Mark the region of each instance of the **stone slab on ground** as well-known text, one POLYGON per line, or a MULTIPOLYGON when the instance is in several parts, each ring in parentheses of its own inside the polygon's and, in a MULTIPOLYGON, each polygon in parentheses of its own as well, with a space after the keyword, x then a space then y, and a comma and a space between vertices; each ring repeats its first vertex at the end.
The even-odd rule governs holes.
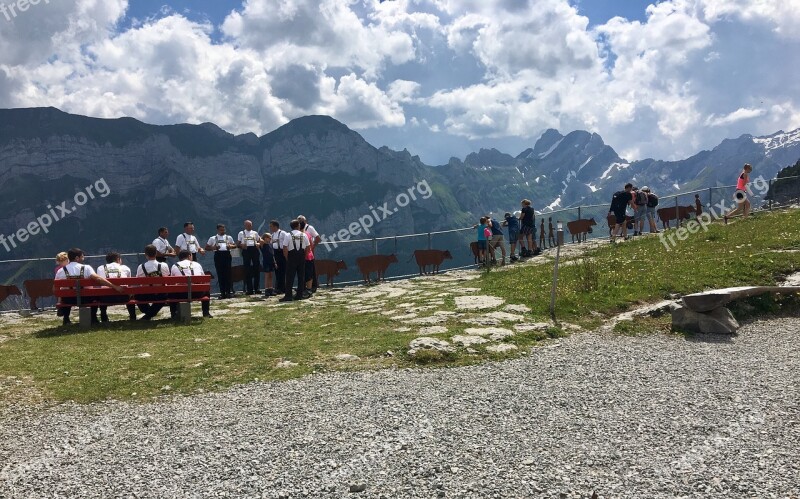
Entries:
POLYGON ((496 327, 487 327, 485 328, 466 328, 464 332, 468 335, 474 335, 487 337, 493 341, 501 341, 509 337, 515 336, 515 333, 509 329, 496 327))
POLYGON ((468 296, 459 296, 455 297, 455 301, 456 309, 461 310, 485 310, 494 309, 502 305, 505 301, 500 298, 491 296, 479 295, 470 295, 468 296))
POLYGON ((682 306, 678 306, 672 312, 672 328, 684 331, 705 334, 735 334, 740 326, 730 311, 725 306, 709 312, 697 312, 682 306))

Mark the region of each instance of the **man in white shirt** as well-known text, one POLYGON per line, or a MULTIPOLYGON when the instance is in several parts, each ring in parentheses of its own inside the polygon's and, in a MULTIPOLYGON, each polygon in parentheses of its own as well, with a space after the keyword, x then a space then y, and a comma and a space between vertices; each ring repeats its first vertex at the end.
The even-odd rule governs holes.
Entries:
MULTIPOLYGON (((58 269, 55 275, 55 280, 88 278, 93 280, 102 285, 110 287, 114 289, 119 293, 124 293, 124 289, 118 285, 110 283, 107 279, 96 274, 91 266, 83 264, 85 256, 83 251, 78 248, 72 248, 67 252, 69 261, 67 265, 58 269)), ((63 324, 66 325, 71 323, 69 316, 72 307, 62 307, 57 310, 57 315, 63 317, 63 324)), ((64 298, 61 303, 72 304, 77 304, 77 300, 73 298, 64 298)), ((96 316, 91 322, 97 322, 96 316)))
MULTIPOLYGON (((178 255, 179 261, 171 267, 171 276, 200 276, 204 275, 204 271, 202 267, 198 262, 192 261, 191 254, 188 250, 181 250, 178 255)), ((208 318, 212 318, 210 311, 210 300, 201 301, 203 317, 208 318)), ((208 297, 209 293, 192 292, 192 299, 208 297)), ((171 316, 176 318, 178 305, 175 303, 170 304, 171 316)), ((186 294, 182 293, 178 294, 171 294, 171 298, 186 298, 186 294)))
POLYGON ((159 262, 166 262, 166 257, 175 257, 176 255, 175 250, 169 245, 168 240, 169 232, 166 227, 160 227, 158 230, 158 237, 151 242, 156 248, 157 252, 156 259, 159 262))
POLYGON ((217 224, 217 234, 208 239, 205 250, 214 252, 214 261, 220 293, 220 299, 228 299, 233 293, 233 285, 231 279, 231 273, 232 259, 230 251, 236 247, 232 237, 226 234, 226 226, 223 224, 217 224))
POLYGON ((290 226, 292 230, 288 237, 283 240, 282 247, 282 251, 287 262, 285 284, 285 295, 278 301, 285 302, 292 301, 292 291, 294 280, 296 274, 298 285, 297 292, 294 299, 299 300, 303 299, 305 284, 304 270, 305 264, 305 256, 309 247, 309 241, 305 234, 299 230, 300 222, 296 219, 291 221, 290 226))
MULTIPOLYGON (((301 225, 305 224, 304 232, 310 236, 312 242, 311 246, 311 250, 314 251, 316 250, 316 246, 321 242, 321 237, 314 227, 307 223, 307 218, 303 215, 299 215, 297 218, 301 225)), ((315 270, 312 274, 312 286, 311 291, 316 292, 318 288, 318 279, 315 270)), ((307 281, 310 276, 306 276, 307 281)))
MULTIPOLYGON (((106 263, 97 268, 97 274, 104 278, 131 278, 131 269, 123 264, 119 253, 115 252, 111 252, 106 255, 106 263)), ((112 304, 125 303, 129 300, 128 296, 109 296, 105 297, 101 297, 101 301, 107 303, 112 304)), ((128 304, 127 308, 129 315, 130 321, 136 321, 136 306, 128 304)), ((100 321, 108 323, 107 306, 100 306, 100 321)), ((93 306, 93 316, 96 316, 96 310, 93 306)))
POLYGON ((286 260, 282 250, 285 239, 289 237, 288 233, 280 229, 280 223, 276 220, 272 220, 269 225, 271 233, 271 243, 273 247, 276 265, 275 276, 275 290, 277 294, 282 294, 286 292, 284 288, 286 272, 286 260))
POLYGON ((258 232, 252 230, 253 225, 249 219, 244 222, 244 230, 239 232, 237 240, 239 248, 242 250, 242 254, 245 277, 245 286, 247 295, 259 294, 260 268, 260 247, 262 242, 258 232))
MULTIPOLYGON (((158 252, 154 244, 145 246, 145 254, 147 261, 137 267, 136 277, 147 277, 170 276, 169 266, 165 263, 156 261, 158 252)), ((163 307, 164 303, 142 303, 138 305, 140 310, 144 315, 141 320, 151 320, 163 307)), ((136 299, 143 302, 150 301, 154 302, 163 300, 167 298, 166 292, 162 294, 149 294, 137 295, 136 299)))
POLYGON ((187 250, 191 253, 193 261, 197 261, 197 255, 198 251, 201 255, 205 255, 205 250, 200 246, 199 242, 194 234, 195 228, 192 222, 184 222, 184 232, 176 238, 176 245, 177 251, 183 250, 187 250))

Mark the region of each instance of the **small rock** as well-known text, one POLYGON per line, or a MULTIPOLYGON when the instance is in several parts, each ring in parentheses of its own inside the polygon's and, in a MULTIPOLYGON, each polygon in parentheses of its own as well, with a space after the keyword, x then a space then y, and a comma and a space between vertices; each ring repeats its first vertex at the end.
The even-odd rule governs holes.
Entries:
POLYGON ((345 362, 360 360, 358 356, 350 354, 339 354, 335 356, 336 360, 341 361, 347 361, 345 362))
POLYGON ((517 346, 512 344, 506 343, 501 343, 503 344, 491 345, 486 347, 486 351, 494 353, 505 353, 510 351, 517 350, 517 346))
POLYGON ((350 493, 355 493, 364 492, 366 489, 367 485, 363 483, 361 484, 356 484, 350 485, 349 490, 350 493))

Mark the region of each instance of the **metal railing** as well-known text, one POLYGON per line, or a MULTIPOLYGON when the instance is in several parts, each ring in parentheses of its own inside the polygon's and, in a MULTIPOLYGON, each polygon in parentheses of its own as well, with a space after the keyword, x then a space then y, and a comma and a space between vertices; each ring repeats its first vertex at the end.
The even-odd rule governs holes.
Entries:
MULTIPOLYGON (((399 263, 389 267, 386 280, 404 279, 420 275, 413 260, 413 251, 417 249, 448 249, 454 258, 443 262, 441 272, 465 269, 475 267, 475 260, 467 243, 476 239, 474 226, 453 229, 338 241, 317 246, 315 258, 319 259, 344 260, 348 266, 334 281, 336 287, 363 283, 363 279, 355 265, 355 258, 371 254, 396 254, 399 263)), ((53 279, 55 264, 54 256, 28 259, 0 260, 0 275, 12 276, 3 284, 15 284, 21 292, 22 296, 9 296, 0 305, 0 311, 29 309, 29 300, 22 282, 31 279, 53 279)), ((607 225, 608 203, 570 207, 551 211, 537 212, 538 217, 545 220, 545 230, 548 231, 547 218, 551 219, 555 237, 555 227, 559 221, 564 223, 578 219, 594 218, 597 224, 587 238, 609 237, 610 229, 607 225)), ((669 194, 659 198, 659 208, 695 205, 695 194, 700 196, 702 209, 707 210, 713 209, 720 216, 715 206, 724 201, 732 208, 735 185, 725 185, 669 194)), ((782 204, 773 199, 765 200, 763 194, 753 191, 751 198, 753 211, 770 210, 785 204, 800 203, 800 181, 792 192, 781 192, 782 204)), ((135 272, 135 267, 146 260, 143 253, 123 253, 123 262, 135 272)), ((799 176, 771 179, 766 182, 770 192, 780 193, 781 182, 796 180, 799 176)), ((216 274, 212 252, 198 258, 204 269, 216 274)), ((105 263, 105 255, 88 255, 85 262, 95 268, 105 263)), ((37 309, 54 307, 55 300, 51 297, 37 299, 37 309)), ((536 243, 541 242, 541 224, 537 223, 536 243)), ((242 265, 241 257, 234 257, 232 265, 242 265)), ((565 243, 569 244, 574 236, 565 233, 565 243)), ((320 287, 325 286, 326 276, 319 276, 320 287)), ((237 292, 244 287, 240 281, 235 286, 237 292)), ((546 233, 544 247, 550 247, 546 233)), ((657 219, 658 228, 662 230, 662 224, 657 219)), ((645 233, 650 229, 645 221, 645 233)), ((264 277, 259 276, 263 286, 264 277)))

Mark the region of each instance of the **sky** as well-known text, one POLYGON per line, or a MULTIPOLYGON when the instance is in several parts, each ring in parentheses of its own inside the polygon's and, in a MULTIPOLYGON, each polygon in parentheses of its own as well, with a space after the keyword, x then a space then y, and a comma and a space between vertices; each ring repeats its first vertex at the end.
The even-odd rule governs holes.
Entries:
POLYGON ((417 0, 41 0, 18 7, 20 0, 0 0, 0 108, 53 106, 70 113, 109 118, 129 116, 154 124, 213 122, 231 133, 266 134, 292 119, 309 114, 328 114, 362 134, 372 145, 408 150, 430 165, 442 164, 487 146, 515 155, 529 148, 546 129, 595 131, 625 159, 681 159, 742 134, 764 135, 800 127, 800 0, 417 0))

